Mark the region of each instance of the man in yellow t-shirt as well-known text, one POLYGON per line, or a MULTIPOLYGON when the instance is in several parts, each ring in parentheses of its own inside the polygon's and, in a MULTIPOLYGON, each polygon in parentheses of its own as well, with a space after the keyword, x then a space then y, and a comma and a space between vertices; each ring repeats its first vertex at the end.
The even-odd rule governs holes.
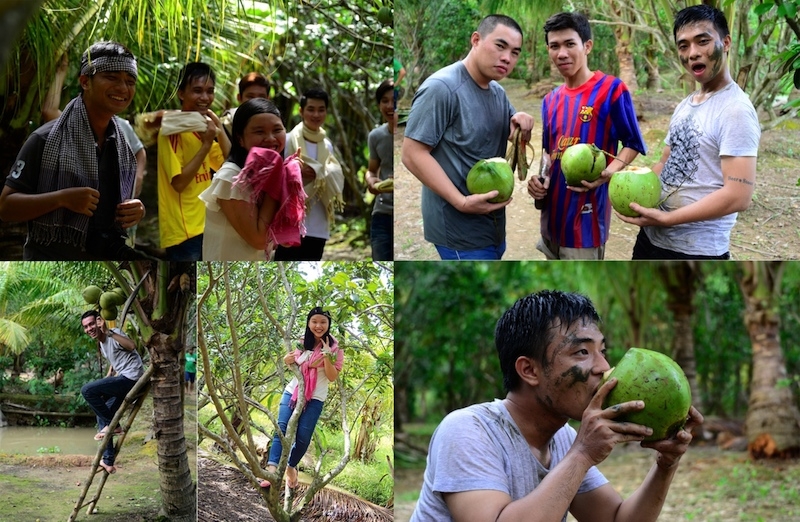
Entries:
POLYGON ((215 93, 215 74, 207 64, 193 62, 186 65, 181 72, 181 81, 178 88, 178 95, 183 111, 196 111, 208 117, 208 127, 204 133, 186 132, 170 136, 158 135, 158 204, 161 247, 166 249, 168 261, 197 261, 201 259, 203 234, 205 223, 205 205, 197 196, 210 185, 213 172, 219 170, 230 150, 230 143, 219 119, 210 109, 215 93))

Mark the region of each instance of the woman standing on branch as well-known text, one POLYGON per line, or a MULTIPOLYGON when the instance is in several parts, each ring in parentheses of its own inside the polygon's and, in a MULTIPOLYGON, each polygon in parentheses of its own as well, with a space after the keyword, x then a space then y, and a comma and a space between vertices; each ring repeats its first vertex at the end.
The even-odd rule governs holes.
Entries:
MULTIPOLYGON (((300 367, 305 389, 305 405, 298 422, 296 436, 288 461, 287 482, 290 488, 295 488, 298 484, 297 465, 307 450, 328 393, 329 383, 337 379, 343 364, 343 352, 338 346, 338 342, 330 334, 331 318, 330 313, 316 306, 308 314, 302 349, 295 350, 284 357, 284 361, 287 365, 296 364, 300 367)), ((278 424, 282 433, 285 435, 289 419, 297 403, 299 392, 298 379, 294 378, 285 388, 279 409, 278 424)), ((277 432, 271 445, 267 467, 270 472, 275 472, 283 450, 280 437, 277 432)), ((272 486, 269 481, 264 480, 259 484, 265 488, 272 486)))

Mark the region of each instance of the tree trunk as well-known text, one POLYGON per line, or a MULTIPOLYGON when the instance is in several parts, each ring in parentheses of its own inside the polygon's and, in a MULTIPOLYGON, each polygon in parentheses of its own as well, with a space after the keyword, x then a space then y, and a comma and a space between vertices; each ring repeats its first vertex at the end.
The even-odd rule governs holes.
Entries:
MULTIPOLYGON (((618 24, 613 26, 616 40, 615 52, 618 59, 620 72, 619 77, 625 83, 629 90, 633 93, 638 89, 638 85, 633 56, 631 49, 633 36, 633 31, 629 26, 618 24)), ((612 10, 620 19, 625 20, 629 18, 624 8, 615 0, 610 2, 610 6, 612 10)))
POLYGON ((794 404, 791 389, 788 385, 786 366, 780 343, 779 330, 780 326, 779 303, 782 275, 784 267, 784 262, 751 262, 744 263, 744 275, 740 283, 746 303, 745 322, 752 344, 753 362, 749 407, 746 418, 748 449, 752 458, 790 458, 800 455, 800 415, 794 404))
POLYGON ((160 487, 168 517, 173 521, 196 520, 196 487, 192 480, 188 462, 186 442, 184 432, 184 423, 182 389, 180 376, 182 371, 178 356, 183 349, 173 339, 162 333, 157 333, 152 338, 148 347, 155 370, 151 380, 154 414, 154 431, 156 435, 160 478, 160 487))
POLYGON ((654 35, 650 35, 650 44, 646 47, 645 52, 646 56, 645 60, 647 73, 647 82, 646 86, 647 90, 657 90, 661 88, 661 82, 658 61, 659 54, 656 45, 654 35))
POLYGON ((693 321, 695 309, 693 301, 700 278, 699 267, 694 261, 667 263, 659 266, 659 274, 667 290, 667 305, 673 315, 674 323, 674 334, 672 344, 673 356, 683 370, 689 383, 692 397, 692 403, 700 412, 705 411, 697 380, 696 362, 694 345, 693 326, 693 321))

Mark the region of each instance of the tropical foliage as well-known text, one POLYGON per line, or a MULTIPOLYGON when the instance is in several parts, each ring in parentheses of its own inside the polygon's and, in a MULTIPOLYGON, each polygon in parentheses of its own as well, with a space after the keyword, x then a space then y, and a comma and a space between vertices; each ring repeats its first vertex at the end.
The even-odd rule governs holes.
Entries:
MULTIPOLYGON (((208 439, 254 483, 264 477, 277 484, 284 472, 290 444, 284 444, 284 457, 276 475, 264 471, 265 461, 260 458, 276 429, 277 406, 286 383, 299 374, 296 365, 289 368, 282 361, 284 355, 295 348, 305 329, 306 315, 311 308, 321 305, 332 314, 331 332, 344 350, 344 368, 330 392, 315 432, 315 441, 309 451, 316 461, 305 469, 314 479, 297 507, 279 503, 279 488, 271 488, 264 496, 270 511, 277 520, 296 520, 302 507, 308 505, 313 495, 341 473, 350 460, 376 463, 390 474, 385 461, 390 455, 376 451, 381 440, 391 440, 391 421, 393 398, 393 276, 391 266, 371 263, 275 264, 230 263, 203 263, 199 275, 200 299, 199 303, 200 391, 200 435, 208 439)), ((296 420, 294 415, 285 434, 288 440, 293 440, 296 420)), ((343 486, 360 481, 351 477, 343 486)), ((302 410, 302 398, 296 410, 302 410)))
MULTIPOLYGON (((557 72, 551 72, 541 27, 549 15, 562 10, 574 10, 585 13, 592 24, 595 46, 589 60, 590 67, 620 76, 636 94, 669 87, 666 78, 679 77, 685 88, 694 89, 678 60, 672 30, 674 14, 685 5, 669 0, 653 2, 637 0, 633 2, 582 0, 568 4, 550 1, 516 2, 497 0, 446 1, 434 3, 415 0, 399 0, 397 4, 397 54, 409 73, 407 100, 425 78, 436 70, 464 56, 469 48, 469 36, 484 15, 495 12, 509 15, 520 23, 524 34, 523 52, 512 77, 523 78, 530 84, 546 79, 557 83, 561 81, 557 72)), ((733 45, 729 65, 734 81, 741 79, 755 106, 767 113, 764 125, 773 126, 787 117, 795 115, 800 98, 792 85, 792 78, 800 78, 797 39, 800 35, 800 20, 796 2, 777 0, 758 4, 737 0, 712 3, 724 11, 730 27, 733 45)))

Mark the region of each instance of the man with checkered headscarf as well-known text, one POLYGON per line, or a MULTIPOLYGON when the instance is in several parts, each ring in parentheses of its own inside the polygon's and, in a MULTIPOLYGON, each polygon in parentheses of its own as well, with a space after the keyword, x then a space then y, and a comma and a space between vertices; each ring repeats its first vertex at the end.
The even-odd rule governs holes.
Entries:
POLYGON ((67 104, 59 118, 43 125, 30 136, 21 150, 0 195, 0 219, 7 221, 28 221, 28 232, 23 254, 24 260, 121 260, 146 257, 125 245, 125 230, 137 224, 146 212, 141 201, 132 197, 137 165, 135 157, 114 116, 127 109, 133 99, 138 71, 136 59, 128 49, 116 42, 97 42, 82 55, 79 81, 83 93, 67 104))

